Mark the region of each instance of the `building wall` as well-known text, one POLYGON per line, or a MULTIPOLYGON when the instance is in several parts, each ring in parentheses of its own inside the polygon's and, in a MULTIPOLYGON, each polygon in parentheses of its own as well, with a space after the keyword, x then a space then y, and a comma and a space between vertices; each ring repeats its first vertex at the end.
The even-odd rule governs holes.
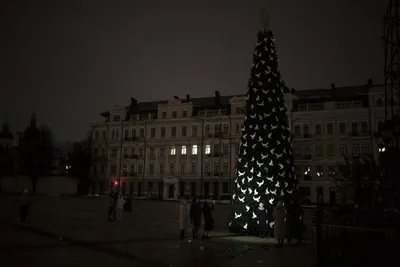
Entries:
MULTIPOLYGON (((201 194, 201 184, 205 194, 217 198, 228 198, 235 172, 236 154, 239 142, 241 124, 244 118, 243 111, 245 100, 243 96, 232 96, 225 99, 229 106, 230 112, 223 109, 216 110, 205 107, 192 116, 194 110, 199 108, 199 104, 194 100, 187 102, 176 99, 156 104, 157 120, 150 113, 134 115, 129 121, 120 122, 125 116, 126 108, 116 107, 110 110, 110 121, 93 125, 93 143, 94 155, 92 175, 96 176, 99 182, 94 191, 106 193, 112 190, 117 190, 120 183, 123 192, 144 195, 162 196, 166 198, 176 198, 182 195, 192 196, 201 194)), ((315 97, 310 97, 310 104, 296 104, 302 96, 285 92, 285 101, 288 111, 288 122, 293 134, 293 147, 300 186, 304 196, 312 202, 316 202, 318 194, 322 194, 325 201, 329 201, 329 191, 335 189, 331 177, 335 172, 335 165, 346 156, 360 156, 364 154, 372 154, 376 157, 376 143, 372 136, 377 129, 377 125, 384 117, 384 110, 377 99, 382 97, 383 87, 367 88, 368 105, 358 101, 322 100, 315 104, 315 97)), ((309 98, 303 97, 301 103, 307 102, 309 98)))

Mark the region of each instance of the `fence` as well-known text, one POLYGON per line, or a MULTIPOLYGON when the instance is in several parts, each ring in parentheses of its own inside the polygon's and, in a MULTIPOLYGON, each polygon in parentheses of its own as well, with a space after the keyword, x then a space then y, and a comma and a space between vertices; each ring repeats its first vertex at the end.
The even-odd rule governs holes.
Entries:
POLYGON ((313 234, 314 248, 317 266, 321 267, 330 266, 361 266, 365 267, 380 266, 394 262, 398 258, 397 251, 397 246, 400 240, 399 233, 393 230, 371 229, 344 226, 330 225, 321 225, 314 228, 313 234), (317 232, 319 229, 320 233, 317 232))

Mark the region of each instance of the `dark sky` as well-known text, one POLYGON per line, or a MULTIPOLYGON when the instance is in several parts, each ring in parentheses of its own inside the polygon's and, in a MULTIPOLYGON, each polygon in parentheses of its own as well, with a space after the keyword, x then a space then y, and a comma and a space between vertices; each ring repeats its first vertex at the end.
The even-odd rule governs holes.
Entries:
MULTIPOLYGON (((216 89, 223 94, 245 94, 257 32, 260 28, 259 8, 268 1, 250 0, 129 0, 123 1, 79 0, 37 0, 33 1, 1 0, 0 5, 0 29, 2 36, 0 47, 0 121, 8 119, 13 131, 23 130, 29 121, 30 115, 35 108, 40 123, 50 126, 58 140, 80 140, 89 129, 89 123, 102 120, 98 114, 116 104, 123 105, 128 104, 130 96, 142 101, 170 99, 175 95, 183 97, 188 93, 193 97, 212 95, 216 89)), ((382 82, 383 65, 382 18, 388 1, 368 0, 271 0, 271 25, 276 37, 277 52, 280 58, 280 68, 287 85, 299 90, 327 87, 333 82, 340 86, 365 84, 370 77, 377 82, 382 82)))

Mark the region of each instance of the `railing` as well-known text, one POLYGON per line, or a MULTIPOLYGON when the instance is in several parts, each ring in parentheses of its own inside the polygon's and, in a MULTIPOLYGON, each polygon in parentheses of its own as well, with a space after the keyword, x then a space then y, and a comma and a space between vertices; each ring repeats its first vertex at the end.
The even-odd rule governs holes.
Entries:
POLYGON ((335 206, 321 205, 315 215, 313 222, 313 240, 315 260, 318 267, 331 266, 365 266, 367 267, 388 265, 395 260, 397 248, 400 241, 400 232, 397 227, 399 222, 399 217, 396 212, 381 212, 369 211, 369 212, 343 207, 340 208, 335 206))
POLYGON ((125 139, 124 137, 125 141, 139 141, 139 138, 137 137, 125 137, 125 139))
POLYGON ((214 133, 214 137, 217 138, 223 138, 223 133, 221 132, 216 132, 218 133, 214 133))
POLYGON ((321 267, 328 266, 362 266, 366 267, 379 266, 383 266, 395 261, 398 241, 400 241, 399 234, 394 231, 388 230, 361 228, 345 226, 331 225, 322 225, 313 229, 313 240, 315 251, 317 266, 321 267), (320 232, 320 237, 318 238, 317 228, 320 232))
POLYGON ((311 160, 312 159, 311 155, 303 155, 296 158, 298 160, 311 160))

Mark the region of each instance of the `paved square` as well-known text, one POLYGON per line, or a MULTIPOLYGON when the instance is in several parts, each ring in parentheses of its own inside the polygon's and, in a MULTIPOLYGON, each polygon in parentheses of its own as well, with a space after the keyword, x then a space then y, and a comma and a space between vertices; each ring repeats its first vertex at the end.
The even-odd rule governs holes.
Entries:
POLYGON ((217 205, 214 214, 216 222, 216 230, 210 240, 205 241, 195 240, 193 242, 179 241, 179 203, 137 200, 133 201, 133 212, 123 212, 121 223, 107 221, 107 198, 71 197, 50 197, 36 196, 27 223, 17 222, 19 197, 0 196, 0 266, 10 267, 19 266, 43 267, 50 266, 117 266, 170 267, 202 266, 210 267, 267 265, 272 266, 312 266, 312 253, 310 245, 295 247, 275 248, 271 239, 262 240, 255 237, 236 237, 226 231, 229 209, 229 205, 217 205))

